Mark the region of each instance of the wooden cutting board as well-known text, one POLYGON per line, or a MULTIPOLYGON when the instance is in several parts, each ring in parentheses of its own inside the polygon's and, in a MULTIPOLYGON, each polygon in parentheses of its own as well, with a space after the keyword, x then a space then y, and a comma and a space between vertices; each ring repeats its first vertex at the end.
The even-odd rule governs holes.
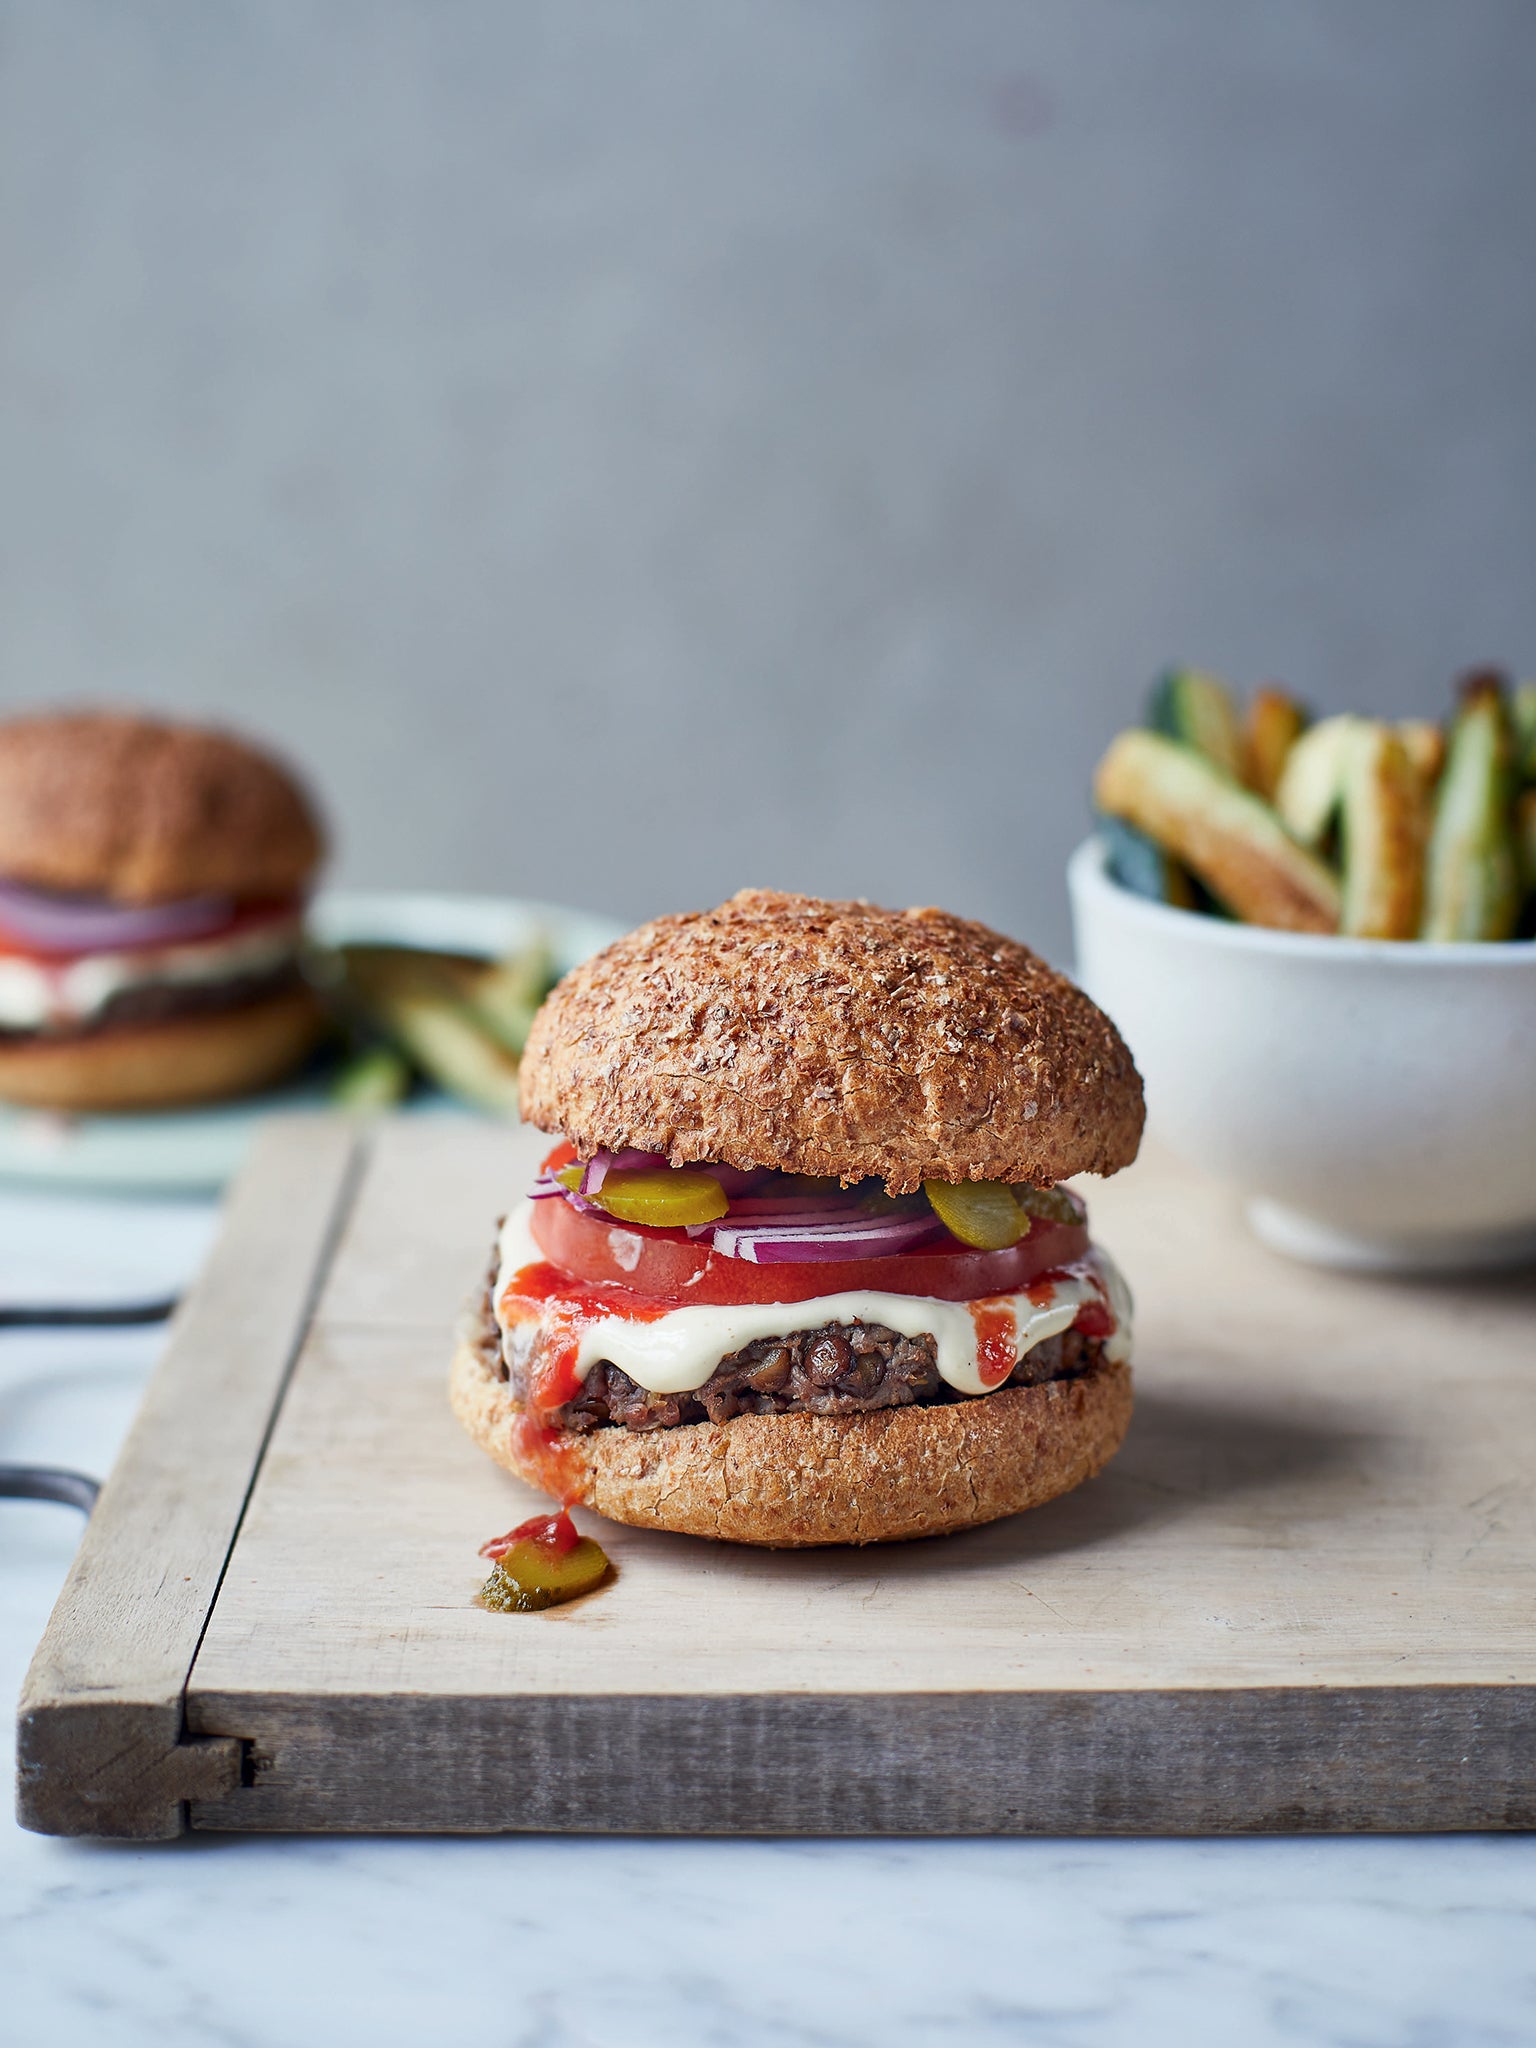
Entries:
POLYGON ((898 1833, 1115 1833, 1524 1827, 1536 1820, 1536 1278, 1391 1285, 1284 1264, 1245 1235, 1231 1197, 1153 1157, 1091 1195, 1096 1232, 1118 1255, 1139 1295, 1137 1415, 1124 1451, 1100 1480, 1043 1510, 963 1536, 856 1551, 768 1553, 595 1524, 618 1567, 617 1582, 583 1602, 535 1616, 489 1614, 471 1604, 484 1572, 476 1547, 539 1504, 470 1445, 448 1413, 444 1387, 454 1316, 483 1267, 495 1219, 530 1178, 538 1136, 456 1120, 360 1128, 317 1117, 273 1126, 230 1201, 224 1233, 175 1330, 39 1649, 21 1702, 20 1813, 42 1831, 164 1838, 185 1829, 898 1833))

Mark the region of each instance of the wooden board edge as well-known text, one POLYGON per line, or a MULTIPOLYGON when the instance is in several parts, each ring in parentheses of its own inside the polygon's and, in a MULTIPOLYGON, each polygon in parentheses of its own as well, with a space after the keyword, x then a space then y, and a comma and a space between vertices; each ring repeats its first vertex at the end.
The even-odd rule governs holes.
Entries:
POLYGON ((39 1833, 164 1840, 185 1831, 188 1801, 231 1790, 240 1778, 240 1745, 186 1735, 183 1695, 270 1432, 358 1181, 362 1152, 356 1125, 332 1116, 275 1118, 262 1133, 227 1199, 220 1231, 206 1263, 176 1312, 164 1352, 93 1513, 25 1679, 18 1707, 16 1813, 21 1826, 39 1833), (230 1299, 271 1309, 242 1352, 237 1389, 217 1369, 220 1320, 230 1299), (166 1488, 169 1445, 192 1482, 166 1488), (167 1520, 162 1539, 154 1518, 162 1506, 167 1520))
POLYGON ((193 1829, 268 1832, 518 1832, 829 1836, 1162 1835, 1500 1830, 1536 1828, 1536 1690, 1523 1686, 1407 1686, 1386 1687, 982 1694, 533 1697, 188 1697, 192 1726, 242 1740, 248 1762, 240 1784, 192 1803, 193 1829))

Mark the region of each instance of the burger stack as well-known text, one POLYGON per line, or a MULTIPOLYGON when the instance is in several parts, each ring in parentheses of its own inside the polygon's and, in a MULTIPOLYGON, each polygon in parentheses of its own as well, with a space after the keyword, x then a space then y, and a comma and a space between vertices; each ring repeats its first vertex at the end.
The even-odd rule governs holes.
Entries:
POLYGON ((224 733, 110 712, 23 717, 0 725, 0 1100, 66 1112, 147 1110, 208 1102, 253 1091, 283 1077, 304 1060, 322 1030, 320 1011, 299 970, 304 903, 325 846, 311 799, 287 769, 264 752, 224 733))

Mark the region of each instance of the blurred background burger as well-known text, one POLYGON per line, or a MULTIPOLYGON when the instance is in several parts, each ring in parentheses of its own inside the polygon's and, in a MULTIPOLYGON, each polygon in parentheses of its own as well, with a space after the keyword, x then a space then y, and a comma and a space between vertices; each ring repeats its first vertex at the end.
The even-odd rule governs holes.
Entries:
POLYGON ((301 974, 299 952, 306 895, 324 851, 324 834, 312 801, 290 771, 261 748, 222 732, 130 715, 84 711, 0 723, 0 1099, 63 1111, 135 1110, 195 1104, 248 1093, 284 1077, 303 1061, 321 1033, 321 1010, 301 974))

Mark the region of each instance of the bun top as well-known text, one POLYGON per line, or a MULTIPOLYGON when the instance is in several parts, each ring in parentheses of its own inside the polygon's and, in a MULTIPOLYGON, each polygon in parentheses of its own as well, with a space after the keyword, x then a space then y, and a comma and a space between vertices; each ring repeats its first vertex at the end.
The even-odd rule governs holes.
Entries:
POLYGON ((130 905, 203 895, 255 898, 293 894, 307 884, 324 851, 323 831, 309 797, 287 769, 266 753, 225 733, 125 714, 91 711, 27 717, 0 723, 0 875, 40 888, 87 893, 130 905))
POLYGON ((924 1178, 1048 1183, 1083 1172, 1111 1174, 1135 1158, 1144 1117, 1140 1077, 1115 1027, 1079 989, 1024 947, 980 925, 931 908, 892 912, 869 905, 746 889, 715 911, 662 917, 620 940, 564 977, 535 1018, 522 1065, 521 1104, 525 1119, 569 1138, 582 1154, 632 1146, 664 1153, 674 1166, 710 1161, 856 1179, 879 1175, 892 1192, 911 1192, 924 1178))

